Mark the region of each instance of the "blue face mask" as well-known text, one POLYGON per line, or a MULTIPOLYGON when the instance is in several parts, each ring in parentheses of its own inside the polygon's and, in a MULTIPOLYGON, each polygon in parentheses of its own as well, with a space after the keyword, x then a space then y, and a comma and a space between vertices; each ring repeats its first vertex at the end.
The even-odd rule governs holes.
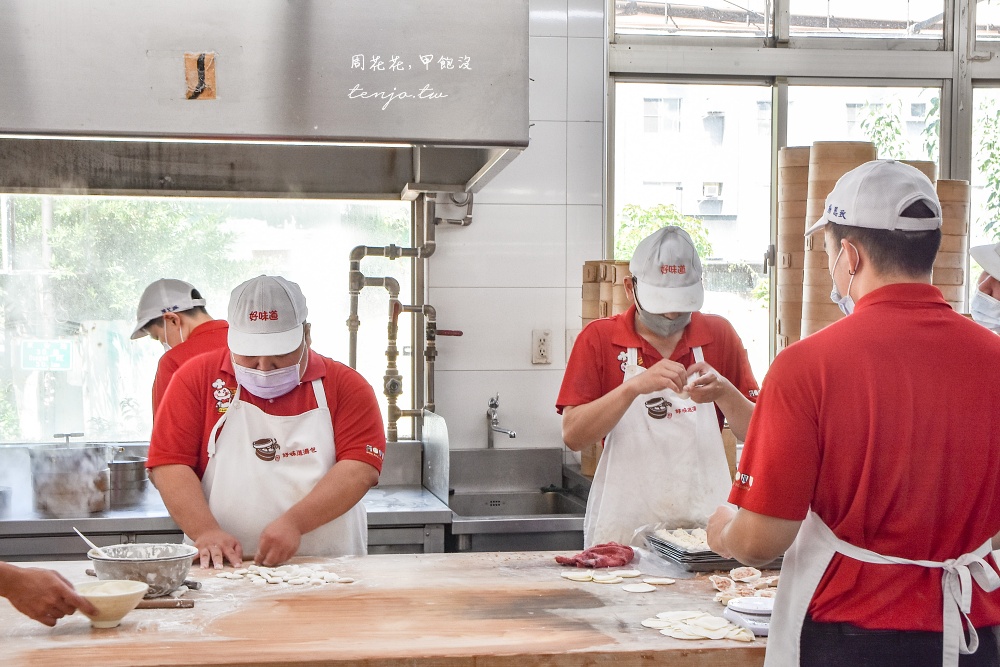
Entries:
POLYGON ((855 305, 853 299, 850 295, 850 290, 857 270, 849 271, 851 278, 848 286, 846 295, 841 295, 837 287, 836 282, 833 276, 837 265, 844 248, 842 246, 834 265, 833 270, 831 270, 831 278, 833 281, 833 287, 830 296, 831 300, 836 303, 842 312, 846 315, 850 315, 853 311, 855 305))
POLYGON ((970 310, 973 320, 991 330, 1000 333, 1000 301, 978 290, 977 290, 973 296, 971 301, 970 310))

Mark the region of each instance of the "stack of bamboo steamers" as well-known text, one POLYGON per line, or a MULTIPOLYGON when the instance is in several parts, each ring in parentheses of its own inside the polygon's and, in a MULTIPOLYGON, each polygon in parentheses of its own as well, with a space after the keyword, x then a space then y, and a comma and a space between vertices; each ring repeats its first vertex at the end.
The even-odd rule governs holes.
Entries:
MULTIPOLYGON (((820 232, 804 238, 804 230, 822 216, 827 197, 840 177, 857 166, 876 158, 876 147, 868 142, 816 142, 810 147, 790 147, 779 150, 778 175, 776 283, 776 334, 778 351, 844 316, 830 298, 832 287, 825 247, 825 235, 820 232)), ((967 258, 970 198, 970 190, 968 181, 944 180, 936 181, 935 163, 925 161, 903 161, 922 171, 936 186, 942 205, 942 243, 934 265, 933 282, 956 311, 965 312, 968 274, 967 258)))

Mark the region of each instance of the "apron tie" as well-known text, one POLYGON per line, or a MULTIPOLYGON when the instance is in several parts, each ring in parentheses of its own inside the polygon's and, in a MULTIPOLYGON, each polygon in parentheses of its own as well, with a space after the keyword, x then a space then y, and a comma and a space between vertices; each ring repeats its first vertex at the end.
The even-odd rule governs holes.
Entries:
POLYGON ((818 534, 838 552, 852 559, 875 564, 894 564, 915 565, 928 568, 939 568, 943 571, 941 581, 943 597, 942 619, 943 643, 943 666, 948 667, 957 666, 959 654, 972 654, 977 650, 979 642, 977 633, 969 618, 972 603, 973 579, 986 593, 1000 588, 1000 573, 983 558, 991 552, 991 540, 987 540, 982 546, 957 558, 943 561, 914 560, 891 556, 885 556, 849 543, 837 537, 833 532, 818 516, 814 516, 819 529, 818 534))

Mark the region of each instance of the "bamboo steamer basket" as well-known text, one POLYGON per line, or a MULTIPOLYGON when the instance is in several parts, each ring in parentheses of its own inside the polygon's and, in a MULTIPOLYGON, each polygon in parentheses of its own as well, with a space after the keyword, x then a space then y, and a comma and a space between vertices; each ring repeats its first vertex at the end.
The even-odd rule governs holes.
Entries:
POLYGON ((776 305, 776 329, 781 330, 785 345, 799 339, 802 302, 802 285, 801 272, 804 268, 805 216, 808 194, 810 147, 786 147, 779 150, 777 199, 778 203, 776 272, 778 285, 776 305))
POLYGON ((784 147, 779 149, 778 156, 778 164, 779 168, 786 167, 809 167, 810 150, 810 146, 800 146, 798 147, 784 147))
POLYGON ((967 246, 968 236, 963 234, 948 234, 942 233, 942 238, 939 252, 946 252, 950 253, 959 252, 964 253, 968 251, 967 246))
POLYGON ((940 289, 944 297, 957 312, 965 312, 969 277, 968 239, 969 229, 971 188, 968 181, 946 179, 937 181, 936 188, 942 207, 942 242, 935 260, 931 282, 940 289))
POLYGON ((921 171, 933 183, 935 183, 937 179, 937 167, 936 163, 932 161, 912 160, 903 160, 900 162, 914 167, 921 171))
POLYGON ((600 282, 602 275, 600 261, 585 261, 582 270, 582 281, 584 284, 591 283, 596 283, 600 282))
POLYGON ((957 301, 964 301, 966 294, 966 287, 963 285, 935 285, 941 292, 944 299, 950 302, 957 301))
MULTIPOLYGON (((814 142, 810 150, 806 224, 810 225, 822 216, 826 205, 826 199, 838 180, 849 171, 876 158, 876 147, 870 142, 814 142)), ((806 336, 843 317, 840 309, 828 299, 833 285, 828 268, 828 258, 825 249, 825 235, 817 233, 810 236, 805 245, 803 295, 801 335, 806 336)))

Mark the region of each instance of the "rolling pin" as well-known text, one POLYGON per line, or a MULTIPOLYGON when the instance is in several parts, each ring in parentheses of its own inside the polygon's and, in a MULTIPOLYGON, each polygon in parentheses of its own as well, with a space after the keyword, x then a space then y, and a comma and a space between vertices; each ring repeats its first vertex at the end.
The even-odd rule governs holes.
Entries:
POLYGON ((143 599, 137 604, 136 609, 161 609, 184 608, 193 608, 195 600, 189 599, 157 598, 159 599, 143 599))

